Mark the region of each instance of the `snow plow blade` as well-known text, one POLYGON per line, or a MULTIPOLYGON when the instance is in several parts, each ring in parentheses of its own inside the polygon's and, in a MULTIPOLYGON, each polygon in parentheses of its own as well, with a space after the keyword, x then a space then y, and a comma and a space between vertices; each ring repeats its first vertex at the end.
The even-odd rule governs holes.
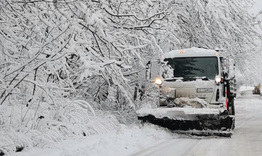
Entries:
MULTIPOLYGON (((154 110, 148 110, 138 111, 138 120, 142 121, 142 123, 149 123, 163 127, 170 129, 168 130, 177 131, 182 131, 186 132, 186 131, 195 132, 189 130, 205 131, 207 132, 202 135, 212 135, 211 131, 207 131, 205 130, 224 131, 229 131, 233 129, 234 127, 234 116, 230 116, 226 110, 220 111, 222 110, 210 109, 190 109, 190 113, 188 109, 166 108, 158 108, 154 110)), ((217 133, 218 136, 221 133, 217 133)), ((201 133, 198 134, 201 135, 201 133)), ((230 133, 229 136, 231 136, 230 133)))

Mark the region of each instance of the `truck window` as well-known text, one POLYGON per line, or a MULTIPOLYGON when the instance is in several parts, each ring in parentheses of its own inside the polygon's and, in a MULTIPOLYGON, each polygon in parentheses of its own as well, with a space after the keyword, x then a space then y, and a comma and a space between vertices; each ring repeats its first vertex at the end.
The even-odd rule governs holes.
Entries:
POLYGON ((167 58, 163 60, 168 63, 166 64, 170 66, 171 66, 173 71, 173 77, 181 77, 185 78, 200 77, 206 77, 209 79, 214 79, 217 74, 218 76, 218 62, 217 57, 184 57, 182 58, 167 58))

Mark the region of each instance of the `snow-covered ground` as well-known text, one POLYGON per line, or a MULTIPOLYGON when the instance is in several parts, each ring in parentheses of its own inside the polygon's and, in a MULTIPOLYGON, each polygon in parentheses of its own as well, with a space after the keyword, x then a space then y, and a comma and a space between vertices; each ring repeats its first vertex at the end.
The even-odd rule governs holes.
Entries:
POLYGON ((251 91, 254 87, 242 87, 241 91, 248 93, 247 95, 244 94, 240 95, 236 101, 236 127, 232 138, 193 138, 171 133, 164 129, 151 125, 138 126, 134 125, 127 126, 121 125, 118 130, 103 134, 69 139, 64 141, 51 148, 45 149, 40 149, 34 148, 14 154, 13 156, 70 156, 114 156, 145 155, 158 155, 160 149, 166 150, 165 156, 174 154, 174 150, 177 150, 177 155, 221 155, 219 154, 242 155, 253 154, 258 155, 262 154, 262 150, 259 150, 262 145, 262 137, 256 135, 261 134, 262 128, 261 126, 255 126, 257 122, 261 120, 262 118, 260 111, 262 107, 259 95, 252 95, 251 91), (156 151, 157 148, 158 154, 156 151))
POLYGON ((131 125, 128 127, 122 124, 117 131, 112 131, 109 133, 99 135, 95 135, 86 137, 73 138, 62 142, 58 144, 52 148, 46 149, 39 149, 35 148, 30 150, 19 153, 14 154, 13 156, 57 156, 119 156, 130 155, 136 152, 144 149, 155 144, 158 144, 168 139, 175 138, 179 136, 175 134, 172 134, 165 130, 152 125, 146 125, 141 128, 135 125, 131 125))

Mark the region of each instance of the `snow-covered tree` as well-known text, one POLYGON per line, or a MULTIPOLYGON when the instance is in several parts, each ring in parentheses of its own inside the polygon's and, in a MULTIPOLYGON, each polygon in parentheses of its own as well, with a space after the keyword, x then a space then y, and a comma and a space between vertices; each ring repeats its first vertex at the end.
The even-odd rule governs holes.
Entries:
POLYGON ((133 99, 134 88, 139 81, 138 74, 143 68, 145 57, 157 52, 153 51, 151 40, 144 34, 143 29, 149 29, 155 22, 163 19, 166 15, 165 8, 159 8, 154 16, 153 11, 149 14, 136 13, 144 9, 136 10, 139 5, 149 6, 149 2, 141 2, 131 3, 127 1, 112 2, 107 1, 5 1, 0 4, 0 22, 1 26, 0 33, 1 52, 0 57, 1 62, 0 67, 1 72, 0 79, 0 104, 2 117, 0 123, 4 125, 9 124, 7 128, 1 129, 1 139, 10 141, 1 141, 0 150, 4 153, 17 150, 18 147, 35 146, 45 145, 67 135, 78 134, 87 135, 99 132, 115 126, 114 118, 103 118, 103 114, 99 113, 98 109, 115 111, 119 121, 126 122, 131 119, 122 114, 135 107, 133 99), (25 142, 21 142, 25 136, 17 137, 11 137, 17 130, 29 137, 25 142), (98 114, 101 114, 100 121, 92 122, 98 114), (40 136, 31 143, 31 140, 35 135, 40 136))

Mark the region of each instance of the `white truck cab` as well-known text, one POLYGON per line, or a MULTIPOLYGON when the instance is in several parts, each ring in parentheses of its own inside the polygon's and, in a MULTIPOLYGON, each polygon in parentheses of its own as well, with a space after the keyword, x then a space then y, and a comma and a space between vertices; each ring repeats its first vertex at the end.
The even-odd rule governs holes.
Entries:
MULTIPOLYGON (((178 50, 174 50, 164 54, 160 61, 151 62, 151 77, 160 87, 159 106, 164 106, 181 107, 186 105, 177 103, 176 99, 183 98, 194 99, 197 101, 202 100, 202 102, 195 102, 194 107, 199 108, 203 107, 210 108, 228 108, 228 104, 231 105, 233 104, 235 94, 233 91, 235 90, 230 90, 229 81, 229 72, 226 66, 228 62, 220 55, 219 51, 193 47, 188 49, 178 50)), ((233 79, 235 77, 230 77, 233 79)))

